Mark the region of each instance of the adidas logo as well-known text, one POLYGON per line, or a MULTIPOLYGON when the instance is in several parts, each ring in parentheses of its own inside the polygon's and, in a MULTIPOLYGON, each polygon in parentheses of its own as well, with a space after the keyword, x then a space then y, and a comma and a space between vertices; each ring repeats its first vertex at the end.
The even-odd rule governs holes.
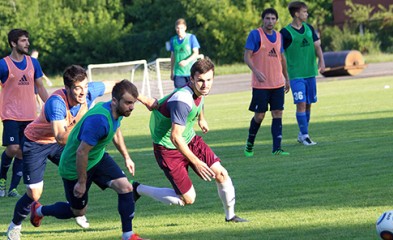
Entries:
POLYGON ((273 48, 269 51, 268 56, 273 57, 277 57, 277 54, 274 48, 273 48))
POLYGON ((302 42, 301 47, 305 47, 310 45, 310 44, 305 37, 302 42))
POLYGON ((23 77, 19 80, 18 85, 29 85, 29 83, 25 75, 23 75, 23 77))

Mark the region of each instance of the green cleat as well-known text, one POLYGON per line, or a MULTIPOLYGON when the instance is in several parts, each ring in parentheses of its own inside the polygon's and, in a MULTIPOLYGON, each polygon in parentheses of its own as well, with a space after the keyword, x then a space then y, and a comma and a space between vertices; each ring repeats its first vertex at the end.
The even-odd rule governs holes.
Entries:
POLYGON ((20 198, 21 196, 15 188, 13 189, 12 190, 8 192, 8 197, 20 198))
POLYGON ((283 151, 285 150, 279 149, 277 150, 273 152, 272 151, 272 155, 283 155, 286 156, 291 154, 288 152, 283 151))
POLYGON ((254 155, 253 148, 254 147, 252 143, 248 142, 247 143, 244 149, 244 155, 247 157, 252 157, 254 155))

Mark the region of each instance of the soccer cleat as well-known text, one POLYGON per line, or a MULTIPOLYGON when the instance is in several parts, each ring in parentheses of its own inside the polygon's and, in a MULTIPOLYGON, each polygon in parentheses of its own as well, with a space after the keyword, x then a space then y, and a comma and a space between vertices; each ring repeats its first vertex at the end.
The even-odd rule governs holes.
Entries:
POLYGON ((252 157, 254 154, 253 149, 254 145, 252 143, 248 142, 247 143, 244 149, 244 155, 247 157, 252 157))
POLYGON ((90 226, 88 221, 85 215, 81 216, 75 217, 75 220, 78 226, 81 226, 79 227, 86 229, 90 227, 88 226, 90 226))
POLYGON ((39 227, 41 224, 41 220, 42 222, 43 217, 38 216, 36 212, 36 211, 41 205, 38 201, 34 201, 31 205, 30 214, 30 220, 31 224, 35 227, 39 227))
POLYGON ((140 184, 139 182, 132 180, 131 179, 131 183, 133 187, 133 192, 134 202, 136 202, 141 196, 142 195, 138 194, 137 189, 140 184))
POLYGON ((148 240, 150 239, 145 239, 140 237, 138 234, 135 233, 131 235, 130 238, 126 239, 129 240, 148 240))
POLYGON ((20 198, 21 196, 15 188, 13 189, 12 190, 8 192, 8 197, 11 197, 20 198))
POLYGON ((309 146, 316 145, 317 143, 312 141, 310 138, 311 137, 306 136, 308 137, 304 137, 300 138, 298 136, 298 142, 304 144, 302 145, 309 146))
POLYGON ((282 155, 287 156, 285 155, 290 155, 290 153, 288 152, 283 151, 285 150, 279 149, 277 150, 273 152, 272 151, 272 155, 282 155))
POLYGON ((6 191, 6 181, 3 177, 1 180, 0 178, 0 197, 5 197, 6 191))
POLYGON ((241 218, 235 215, 234 217, 228 220, 229 219, 225 219, 226 222, 231 222, 235 223, 240 222, 247 222, 249 221, 243 218, 241 218))
POLYGON ((21 228, 17 228, 13 227, 15 228, 8 228, 7 233, 7 240, 19 240, 21 239, 20 235, 21 237, 21 228))

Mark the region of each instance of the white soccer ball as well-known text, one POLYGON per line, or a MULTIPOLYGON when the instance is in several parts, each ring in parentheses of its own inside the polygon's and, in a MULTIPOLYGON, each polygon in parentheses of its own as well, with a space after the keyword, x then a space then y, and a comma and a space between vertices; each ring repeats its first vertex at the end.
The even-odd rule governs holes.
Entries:
POLYGON ((382 238, 380 239, 389 240, 393 240, 393 210, 389 210, 389 211, 384 212, 378 219, 376 223, 376 228, 378 235, 382 238))

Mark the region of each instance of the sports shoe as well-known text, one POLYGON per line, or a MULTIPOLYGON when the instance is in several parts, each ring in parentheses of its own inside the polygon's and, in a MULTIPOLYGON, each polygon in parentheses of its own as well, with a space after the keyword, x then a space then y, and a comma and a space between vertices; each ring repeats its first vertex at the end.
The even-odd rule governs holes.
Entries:
POLYGON ((272 151, 272 155, 286 155, 284 156, 289 155, 291 154, 288 152, 283 151, 285 150, 279 149, 277 150, 273 152, 272 151))
MULTIPOLYGON (((140 237, 138 234, 135 233, 131 235, 127 240, 148 240, 150 239, 145 239, 140 237)), ((126 240, 125 238, 124 240, 126 240)))
POLYGON ((6 181, 3 177, 1 180, 0 178, 0 197, 5 197, 6 191, 6 181))
POLYGON ((244 155, 247 157, 252 157, 254 154, 253 149, 254 145, 252 143, 248 142, 247 143, 244 149, 244 155))
POLYGON ((141 196, 137 191, 137 189, 140 184, 139 182, 132 180, 131 179, 131 183, 133 187, 133 192, 134 202, 136 202, 141 196))
POLYGON ((12 190, 8 192, 8 197, 11 197, 20 198, 21 196, 15 188, 13 189, 12 190))
POLYGON ((78 226, 81 226, 79 227, 86 229, 90 227, 88 226, 90 226, 88 221, 85 215, 81 216, 75 217, 75 220, 78 226))
POLYGON ((229 219, 225 219, 226 222, 231 222, 235 223, 240 222, 248 222, 248 220, 241 218, 235 215, 234 217, 228 220, 229 219))
POLYGON ((38 216, 36 212, 36 211, 41 205, 38 201, 34 201, 31 205, 30 212, 30 220, 31 224, 35 227, 39 227, 41 224, 41 220, 42 222, 43 217, 38 216))
POLYGON ((302 145, 309 146, 316 145, 317 143, 312 141, 309 136, 305 136, 307 137, 298 137, 298 142, 304 144, 302 145))
POLYGON ((21 237, 21 228, 17 228, 13 227, 15 228, 8 228, 7 233, 7 240, 19 240, 21 239, 20 235, 21 237))

